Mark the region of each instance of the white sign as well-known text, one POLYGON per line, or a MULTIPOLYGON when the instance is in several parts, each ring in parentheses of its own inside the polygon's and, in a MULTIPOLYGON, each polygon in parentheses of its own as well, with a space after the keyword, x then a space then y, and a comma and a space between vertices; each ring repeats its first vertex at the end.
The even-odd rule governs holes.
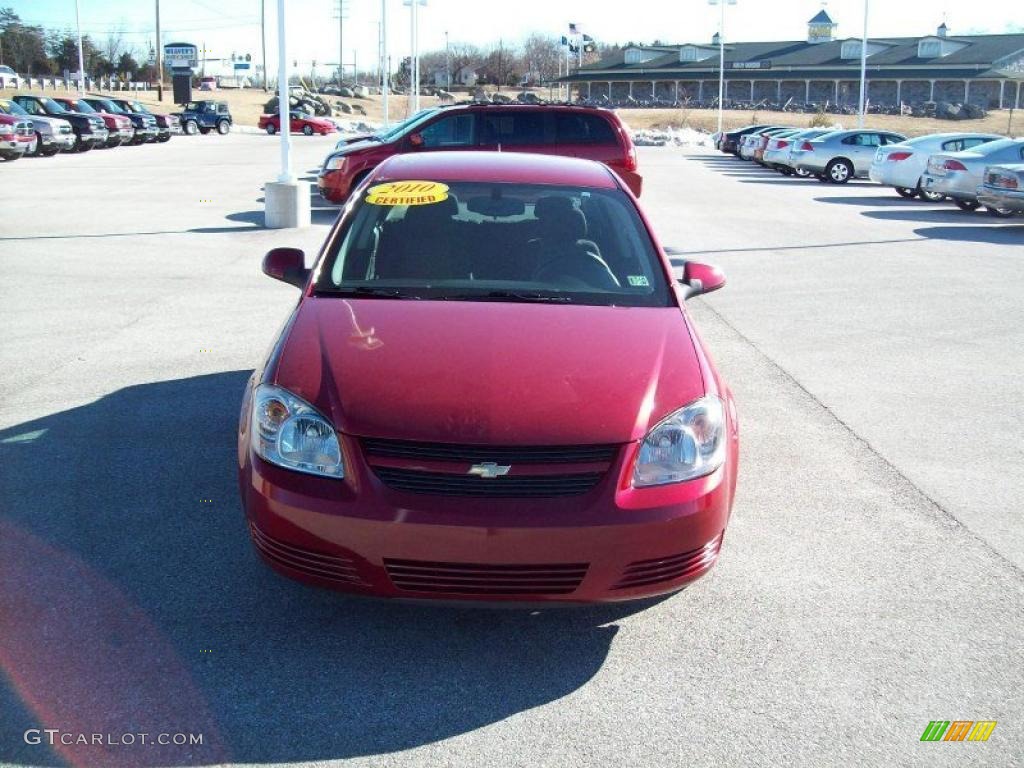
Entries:
POLYGON ((166 66, 172 68, 194 68, 198 66, 198 50, 195 45, 182 43, 164 45, 164 58, 166 66))

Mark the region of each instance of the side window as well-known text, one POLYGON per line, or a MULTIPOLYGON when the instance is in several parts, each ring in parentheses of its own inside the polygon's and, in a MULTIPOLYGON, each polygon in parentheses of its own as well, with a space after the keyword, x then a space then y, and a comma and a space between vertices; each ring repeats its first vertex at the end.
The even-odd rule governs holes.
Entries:
POLYGON ((867 134, 861 134, 861 145, 867 147, 876 147, 882 145, 882 137, 878 134, 873 134, 869 133, 867 134))
POLYGON ((992 140, 982 137, 972 137, 962 140, 962 149, 969 149, 991 141, 992 140))
POLYGON ((20 104, 25 110, 31 114, 39 114, 38 110, 38 106, 36 102, 31 100, 23 100, 25 101, 16 100, 16 103, 20 104))
POLYGON ((595 115, 572 113, 556 115, 556 142, 561 143, 594 144, 617 144, 616 134, 607 121, 601 117, 595 115))
POLYGON ((892 134, 884 134, 882 138, 884 144, 892 144, 903 143, 906 139, 900 136, 892 134))
POLYGON ((526 145, 538 145, 548 143, 546 137, 544 113, 536 112, 503 111, 499 112, 484 113, 480 115, 480 144, 485 145, 501 144, 509 146, 526 145))
POLYGON ((860 145, 861 141, 860 142, 861 134, 855 134, 847 137, 842 140, 843 145, 860 145))
POLYGON ((459 114, 444 117, 426 126, 419 132, 423 139, 423 146, 427 148, 440 148, 468 146, 473 143, 474 114, 459 114))

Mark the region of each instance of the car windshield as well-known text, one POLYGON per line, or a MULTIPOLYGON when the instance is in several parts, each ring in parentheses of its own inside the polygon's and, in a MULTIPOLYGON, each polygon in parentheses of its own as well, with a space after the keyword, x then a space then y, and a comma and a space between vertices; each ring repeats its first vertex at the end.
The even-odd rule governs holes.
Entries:
POLYGON ((403 134, 408 129, 419 124, 439 111, 438 107, 429 109, 421 110, 409 118, 398 123, 386 130, 375 133, 373 137, 385 142, 391 141, 403 134))
POLYGON ((48 113, 62 114, 68 111, 63 105, 47 97, 44 97, 39 100, 48 113))
POLYGON ((94 99, 93 102, 100 110, 115 114, 128 114, 122 108, 111 101, 106 99, 94 99))
POLYGON ((131 102, 126 102, 134 112, 138 113, 147 114, 151 114, 147 107, 136 101, 131 102))
POLYGON ((999 152, 1005 149, 1017 146, 1024 146, 1024 140, 1016 139, 1001 139, 982 144, 971 148, 964 151, 986 156, 990 154, 999 152))
POLYGON ((30 114, 14 101, 0 101, 0 110, 7 114, 16 115, 27 115, 30 114))
POLYGON ((613 306, 668 306, 671 301, 666 277, 650 237, 632 202, 619 190, 505 183, 409 181, 374 185, 363 192, 328 251, 315 288, 320 294, 362 297, 572 303, 613 306))
POLYGON ((81 113, 96 113, 96 110, 86 102, 84 100, 80 100, 74 103, 74 110, 81 113))

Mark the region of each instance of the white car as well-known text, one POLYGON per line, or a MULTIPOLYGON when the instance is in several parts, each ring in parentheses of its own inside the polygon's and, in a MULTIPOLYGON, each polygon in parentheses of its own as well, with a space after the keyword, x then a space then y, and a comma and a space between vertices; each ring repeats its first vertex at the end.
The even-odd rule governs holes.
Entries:
POLYGON ((0 65, 0 88, 20 88, 22 79, 10 66, 0 65))
POLYGON ((994 134, 970 133, 941 133, 923 136, 900 143, 879 147, 874 156, 869 173, 870 180, 883 185, 894 187, 896 192, 903 197, 910 198, 917 196, 926 201, 937 202, 945 197, 940 193, 926 190, 921 187, 921 177, 927 169, 929 156, 939 152, 949 153, 963 151, 1004 137, 994 134))
POLYGON ((795 170, 792 163, 791 153, 797 141, 808 140, 821 136, 832 131, 834 129, 810 128, 791 133, 787 136, 773 137, 769 140, 764 152, 763 161, 766 166, 777 170, 784 175, 791 175, 808 176, 808 172, 795 170))

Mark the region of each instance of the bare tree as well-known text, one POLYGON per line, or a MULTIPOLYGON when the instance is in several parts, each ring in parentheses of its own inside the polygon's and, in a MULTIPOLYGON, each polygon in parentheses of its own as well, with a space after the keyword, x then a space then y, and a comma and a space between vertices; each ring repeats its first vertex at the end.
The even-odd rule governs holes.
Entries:
POLYGON ((550 83, 559 75, 563 53, 563 49, 556 38, 536 32, 528 36, 523 44, 523 62, 525 70, 525 75, 530 82, 539 83, 550 83))

